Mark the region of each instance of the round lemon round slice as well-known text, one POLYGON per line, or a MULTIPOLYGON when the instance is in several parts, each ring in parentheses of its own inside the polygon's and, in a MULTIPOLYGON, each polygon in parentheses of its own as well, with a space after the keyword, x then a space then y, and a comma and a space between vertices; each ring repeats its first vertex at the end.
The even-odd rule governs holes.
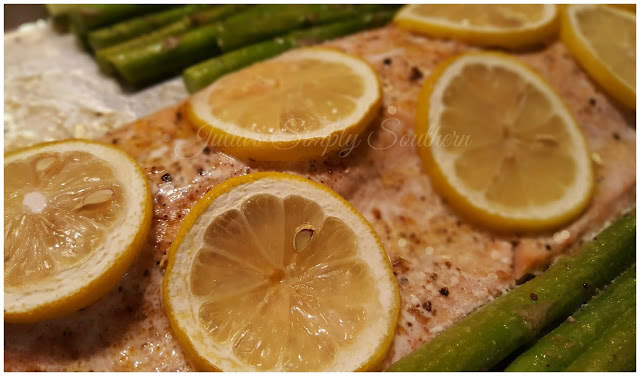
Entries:
POLYGON ((189 102, 188 112, 192 123, 198 130, 200 136, 208 138, 211 144, 240 157, 272 161, 288 161, 318 157, 345 146, 364 130, 376 115, 381 104, 381 86, 376 74, 370 65, 363 60, 332 49, 315 47, 295 50, 225 76, 193 96, 189 102))
POLYGON ((592 171, 586 143, 580 129, 569 110, 552 88, 537 74, 513 58, 497 53, 471 53, 459 56, 441 65, 425 83, 419 98, 417 118, 417 132, 419 151, 435 188, 447 199, 448 203, 479 223, 501 230, 543 230, 562 224, 579 214, 588 203, 593 187, 592 171))
POLYGON ((283 173, 256 173, 228 180, 214 188, 193 207, 185 219, 169 252, 169 262, 163 282, 164 306, 176 335, 197 368, 204 370, 243 371, 343 371, 370 370, 380 365, 391 343, 399 311, 399 291, 386 254, 373 228, 351 205, 330 189, 306 179, 283 173))
POLYGON ((5 190, 4 195, 4 319, 9 322, 31 322, 58 317, 78 310, 97 300, 120 280, 141 249, 149 229, 151 217, 151 200, 149 184, 141 168, 124 152, 112 146, 84 140, 70 140, 41 144, 6 154, 4 161, 5 190))
POLYGON ((594 5, 569 5, 563 13, 561 36, 568 48, 582 66, 610 95, 628 107, 635 109, 636 105, 636 28, 635 13, 614 7, 594 5))
POLYGON ((460 39, 477 45, 516 48, 528 46, 546 41, 555 33, 557 28, 558 10, 557 5, 547 4, 411 4, 402 8, 395 17, 394 22, 400 26, 409 30, 435 37, 460 39))

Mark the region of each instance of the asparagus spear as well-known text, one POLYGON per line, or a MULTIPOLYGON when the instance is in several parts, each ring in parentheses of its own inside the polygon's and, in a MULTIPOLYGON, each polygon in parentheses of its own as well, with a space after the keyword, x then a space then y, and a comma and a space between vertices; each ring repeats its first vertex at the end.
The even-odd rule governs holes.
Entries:
MULTIPOLYGON (((243 35, 245 28, 252 29, 258 26, 251 24, 238 24, 237 20, 259 22, 267 19, 271 21, 281 21, 294 16, 308 20, 329 20, 333 18, 343 18, 354 14, 354 8, 363 9, 371 7, 381 7, 380 5, 354 6, 336 6, 300 5, 296 6, 288 5, 261 5, 231 17, 235 21, 229 24, 226 20, 210 25, 206 25, 179 35, 112 56, 110 61, 120 77, 133 86, 139 86, 153 82, 178 72, 186 67, 216 55, 220 53, 217 37, 222 33, 229 35, 230 25, 236 26, 235 32, 243 35)), ((271 24, 262 24, 266 31, 272 30, 271 24)), ((293 25, 287 24, 288 29, 293 25)))
POLYGON ((123 21, 113 25, 109 26, 90 32, 88 36, 89 42, 94 51, 114 45, 134 38, 138 36, 155 30, 163 26, 212 6, 204 4, 189 4, 191 5, 182 6, 155 13, 150 14, 123 21))
POLYGON ((159 29, 153 32, 107 48, 101 49, 96 52, 96 59, 101 69, 104 73, 112 75, 116 73, 116 69, 113 64, 119 54, 126 54, 139 48, 143 48, 150 45, 167 40, 167 38, 181 35, 190 30, 203 25, 209 24, 246 9, 250 5, 234 4, 227 4, 205 9, 192 14, 159 29))
POLYGON ((519 347, 533 340, 545 327, 566 317, 592 295, 597 288, 601 288, 635 261, 635 215, 626 214, 585 245, 582 252, 574 256, 562 256, 543 274, 507 293, 482 307, 441 333, 430 342, 426 343, 406 357, 391 365, 388 371, 480 371, 489 369, 519 347))
POLYGON ((76 8, 82 6, 78 4, 46 4, 46 8, 53 22, 55 28, 60 31, 68 31, 70 19, 69 18, 70 13, 76 8))
POLYGON ((218 32, 217 24, 209 24, 176 36, 171 36, 157 42, 111 56, 109 60, 114 67, 118 76, 128 84, 134 87, 139 87, 169 76, 177 74, 185 67, 207 58, 220 52, 215 39, 218 32))
POLYGON ((292 30, 329 23, 361 14, 390 7, 389 5, 359 5, 337 4, 304 4, 298 5, 281 6, 272 11, 263 12, 259 7, 253 12, 249 12, 232 17, 225 21, 221 26, 218 38, 218 46, 225 52, 277 36, 292 30))
POLYGON ((167 5, 153 5, 131 4, 84 4, 81 6, 73 9, 70 14, 70 18, 73 30, 78 38, 85 47, 89 48, 88 39, 88 32, 97 28, 104 26, 132 17, 158 10, 167 7, 167 5))
POLYGON ((295 31, 283 36, 232 51, 217 57, 210 59, 186 69, 183 73, 183 79, 188 90, 194 92, 206 86, 224 74, 234 71, 258 61, 272 57, 292 48, 310 45, 366 29, 380 26, 390 21, 395 13, 395 10, 385 10, 374 13, 365 13, 352 19, 312 28, 295 31))
POLYGON ((635 268, 634 266, 615 279, 605 291, 590 301, 573 315, 570 321, 566 321, 555 329, 539 340, 529 349, 518 357, 507 367, 506 371, 522 372, 547 371, 562 371, 577 358, 598 338, 610 327, 612 322, 631 307, 635 306, 635 268))
POLYGON ((636 309, 633 307, 627 311, 615 321, 613 325, 604 333, 602 337, 593 343, 589 348, 565 370, 569 372, 614 372, 633 371, 635 367, 636 348, 635 344, 636 332, 636 309))

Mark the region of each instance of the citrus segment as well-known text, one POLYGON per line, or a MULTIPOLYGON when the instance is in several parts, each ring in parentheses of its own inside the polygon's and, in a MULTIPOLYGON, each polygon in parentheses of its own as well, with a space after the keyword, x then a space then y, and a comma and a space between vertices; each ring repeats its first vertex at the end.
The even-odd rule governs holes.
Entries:
POLYGON ((409 30, 436 37, 453 38, 484 46, 497 46, 511 48, 523 47, 543 42, 556 32, 558 10, 556 5, 545 4, 412 4, 404 7, 395 17, 395 22, 400 26, 409 30))
POLYGON ((97 299, 119 279, 140 250, 150 224, 150 193, 147 181, 137 164, 123 152, 107 145, 79 140, 41 144, 5 155, 5 230, 4 234, 5 246, 5 319, 9 321, 34 321, 71 312, 97 299))
POLYGON ((326 188, 302 178, 278 173, 259 173, 229 180, 214 189, 192 209, 172 247, 163 288, 165 305, 179 339, 201 368, 224 370, 316 371, 369 369, 379 363, 389 346, 399 309, 397 288, 387 257, 370 225, 347 203, 326 188))
POLYGON ((578 214, 587 203, 593 186, 591 169, 585 141, 577 124, 561 100, 541 77, 514 59, 498 53, 471 53, 453 59, 441 66, 425 84, 418 103, 417 135, 429 142, 421 142, 420 153, 435 185, 454 207, 458 207, 462 212, 484 224, 501 229, 540 230, 558 225, 578 214))
POLYGON ((376 74, 366 62, 338 51, 326 48, 307 48, 293 51, 267 61, 255 64, 240 71, 227 75, 193 96, 189 103, 189 113, 195 127, 209 136, 212 143, 239 156, 265 160, 291 160, 316 157, 338 146, 327 147, 329 141, 343 135, 358 135, 374 117, 381 101, 381 89, 376 74))
POLYGON ((635 13, 613 7, 593 5, 569 5, 564 12, 562 27, 562 39, 578 61, 597 82, 604 87, 608 93, 628 107, 635 108, 636 74, 636 38, 635 13))

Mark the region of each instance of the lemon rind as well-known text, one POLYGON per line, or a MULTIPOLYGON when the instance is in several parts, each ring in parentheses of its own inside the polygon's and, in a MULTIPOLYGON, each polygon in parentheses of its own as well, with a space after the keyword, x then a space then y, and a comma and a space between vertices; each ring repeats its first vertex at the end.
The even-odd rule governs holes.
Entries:
MULTIPOLYGON (((122 159, 128 161, 131 165, 134 176, 144 182, 143 186, 138 187, 143 195, 143 205, 139 208, 140 218, 137 224, 131 224, 139 229, 134 234, 123 241, 126 246, 109 262, 105 263, 101 269, 93 272, 93 278, 82 272, 82 268, 91 258, 74 268, 82 275, 75 275, 76 279, 87 283, 77 287, 69 280, 58 283, 67 285, 67 293, 54 299, 38 299, 38 302, 19 309, 13 309, 10 301, 13 296, 12 289, 5 288, 5 299, 4 318, 6 322, 19 323, 29 323, 61 317, 70 314, 95 302, 104 295, 118 283, 134 261, 145 244, 150 227, 152 218, 151 193, 150 187, 143 170, 132 157, 120 149, 107 144, 94 141, 78 139, 71 139, 61 141, 47 142, 15 150, 5 154, 5 164, 22 156, 26 156, 50 149, 52 151, 60 151, 60 147, 70 146, 74 144, 86 147, 85 151, 92 153, 99 148, 117 153, 122 159)), ((69 151, 80 150, 72 147, 69 151)), ((126 184, 133 184, 131 180, 126 184)), ((133 188, 127 192, 132 193, 133 188)))
POLYGON ((559 13, 557 5, 551 4, 543 4, 545 8, 545 16, 538 22, 523 28, 467 27, 451 22, 436 18, 430 18, 414 15, 412 8, 420 4, 412 4, 406 6, 398 12, 394 19, 394 23, 405 29, 437 38, 451 38, 481 46, 503 47, 513 49, 525 48, 534 45, 543 43, 551 39, 557 32, 559 21, 559 13))
POLYGON ((184 220, 168 253, 168 264, 163 281, 162 288, 163 304, 167 313, 172 328, 187 355, 197 369, 205 371, 238 371, 238 365, 226 360, 226 367, 220 365, 221 359, 212 360, 203 355, 176 317, 176 308, 170 296, 171 281, 178 251, 194 225, 214 202, 220 198, 227 199, 228 193, 239 186, 255 183, 265 179, 296 182, 309 185, 312 190, 320 190, 329 195, 338 202, 342 208, 347 208, 364 227, 373 240, 377 248, 381 252, 380 256, 389 287, 391 288, 392 304, 388 309, 388 321, 385 330, 386 335, 367 359, 351 371, 367 371, 379 369, 391 344, 400 308, 400 298, 399 289, 395 280, 388 257, 375 231, 367 220, 345 200, 336 193, 325 186, 295 175, 275 172, 259 172, 227 180, 213 188, 201 199, 194 206, 184 220))
POLYGON ((547 230, 569 222, 584 210, 590 202, 594 187, 592 166, 589 157, 588 146, 575 118, 561 98, 546 80, 537 73, 514 58, 506 54, 498 52, 472 52, 452 57, 439 65, 425 82, 419 95, 416 119, 416 133, 418 138, 422 137, 427 140, 427 146, 432 144, 429 128, 433 117, 431 113, 432 99, 435 87, 444 73, 455 63, 469 57, 500 59, 513 66, 517 66, 524 70, 532 77, 536 77, 540 84, 546 86, 546 90, 554 95, 558 102, 556 105, 564 109, 564 112, 575 126, 576 136, 575 140, 583 145, 584 152, 581 159, 585 178, 582 195, 569 207, 550 214, 541 213, 537 216, 507 216, 488 207, 479 207, 465 194, 461 192, 451 183, 449 175, 444 172, 433 153, 433 148, 428 146, 419 147, 419 153, 426 170, 435 189, 446 199, 448 204, 455 208, 474 223, 491 228, 498 231, 513 231, 536 232, 547 230))
MULTIPOLYGON (((596 7, 599 5, 591 4, 569 5, 562 11, 562 19, 560 35, 562 40, 569 50, 575 57, 578 62, 605 90, 613 98, 627 107, 634 109, 636 108, 636 99, 635 86, 631 87, 625 83, 623 79, 613 72, 598 58, 596 53, 587 40, 578 32, 579 28, 575 19, 575 13, 582 8, 589 7, 596 7)), ((633 18, 635 24, 635 13, 631 12, 627 10, 614 7, 602 7, 606 10, 617 14, 623 17, 633 18)))
POLYGON ((363 82, 369 83, 365 89, 368 96, 366 101, 361 102, 349 121, 342 121, 332 127, 313 133, 302 135, 270 137, 266 140, 256 136, 247 131, 237 132, 238 128, 231 124, 219 121, 214 117, 202 117, 197 114, 207 113, 207 103, 209 92, 215 88, 215 83, 197 94, 187 103, 187 116, 191 125, 198 131, 200 137, 210 140, 226 140, 222 145, 212 145, 220 148, 224 151, 243 159, 253 159, 265 161, 292 161, 312 159, 333 152, 342 146, 345 140, 352 140, 364 131, 377 116, 382 103, 382 85, 373 67, 365 61, 332 48, 322 47, 311 47, 292 51, 273 59, 287 59, 300 54, 308 54, 313 55, 319 53, 325 55, 329 53, 338 61, 350 61, 360 67, 359 71, 367 76, 363 82))

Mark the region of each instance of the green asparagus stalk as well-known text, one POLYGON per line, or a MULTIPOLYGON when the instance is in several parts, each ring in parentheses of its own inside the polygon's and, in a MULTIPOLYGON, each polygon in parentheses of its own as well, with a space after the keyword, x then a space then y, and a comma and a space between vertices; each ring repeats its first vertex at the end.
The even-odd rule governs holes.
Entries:
POLYGON ((610 284, 604 291, 582 307, 565 322, 539 340, 529 349, 518 357, 504 371, 522 372, 562 371, 584 352, 590 345, 604 333, 619 316, 629 309, 635 306, 635 293, 636 289, 635 276, 635 267, 628 270, 610 284))
POLYGON ((139 87, 179 73, 185 67, 206 59, 220 52, 215 39, 218 32, 217 24, 209 24, 176 36, 171 36, 159 41, 125 52, 114 55, 109 59, 116 71, 119 78, 132 87, 139 87))
MULTIPOLYGON (((238 27, 234 30, 239 34, 246 35, 244 29, 253 29, 258 26, 251 24, 238 24, 237 20, 260 22, 265 20, 276 21, 284 21, 288 18, 295 16, 307 20, 329 20, 333 18, 343 18, 354 14, 354 9, 368 9, 372 7, 383 7, 379 5, 358 6, 354 5, 347 6, 339 5, 326 6, 312 5, 260 5, 233 16, 226 20, 203 26, 189 31, 185 33, 114 55, 109 59, 119 77, 132 86, 137 87, 154 82, 158 80, 179 72, 183 69, 220 53, 218 36, 223 34, 229 35, 231 25, 238 27), (228 23, 233 18, 236 22, 228 23)), ((273 30, 271 24, 261 24, 268 33, 273 30)), ((291 24, 286 25, 290 28, 291 24)))
POLYGON ((78 7, 82 5, 76 4, 45 4, 48 14, 52 17, 54 17, 64 15, 68 15, 73 9, 78 7))
POLYGON ((89 42, 94 51, 108 47, 134 38, 138 36, 155 30, 166 25, 207 8, 211 8, 211 5, 201 4, 193 4, 182 6, 130 19, 90 32, 88 36, 89 42))
POLYGON ((532 341, 546 327, 565 318, 592 296, 595 291, 608 283, 635 261, 635 215, 628 214, 623 216, 585 245, 582 252, 574 256, 562 256, 543 274, 505 294, 475 311, 391 366, 388 371, 437 371, 444 372, 488 370, 518 348, 532 341))
POLYGON ((46 8, 55 28, 60 31, 68 31, 70 22, 69 17, 71 12, 76 8, 80 7, 80 4, 46 4, 46 8))
POLYGON ((84 48, 90 49, 88 38, 89 31, 132 17, 166 8, 168 5, 119 4, 84 4, 81 6, 73 9, 70 14, 70 19, 73 31, 84 48))
POLYGON ((172 37, 177 37, 200 26, 206 25, 218 21, 238 12, 247 10, 250 5, 238 4, 227 4, 205 9, 167 25, 151 33, 143 35, 125 42, 101 49, 96 52, 96 59, 102 71, 107 74, 114 76, 117 72, 114 62, 123 58, 119 55, 126 55, 139 49, 143 49, 153 45, 157 48, 158 44, 168 41, 172 37))
POLYGON ((636 309, 633 307, 627 311, 615 321, 613 325, 605 332, 601 338, 596 341, 578 358, 565 370, 569 372, 618 372, 631 371, 635 370, 636 346, 635 347, 636 331, 636 309))
MULTIPOLYGON (((263 11, 264 8, 259 7, 252 12, 248 12, 234 16, 222 23, 218 40, 218 44, 222 51, 226 52, 283 34, 293 30, 318 25, 330 23, 359 15, 363 13, 393 7, 388 5, 360 5, 338 4, 304 4, 302 5, 292 5, 280 6, 270 11, 263 11)), ((274 7, 265 5, 261 7, 274 7)))
POLYGON ((258 61, 270 58, 292 48, 311 45, 366 29, 380 26, 390 21, 395 13, 395 10, 384 10, 374 13, 367 13, 357 16, 352 19, 312 28, 295 31, 283 36, 232 51, 217 57, 210 59, 186 69, 183 73, 183 79, 188 90, 194 92, 206 86, 225 74, 239 69, 258 61))

